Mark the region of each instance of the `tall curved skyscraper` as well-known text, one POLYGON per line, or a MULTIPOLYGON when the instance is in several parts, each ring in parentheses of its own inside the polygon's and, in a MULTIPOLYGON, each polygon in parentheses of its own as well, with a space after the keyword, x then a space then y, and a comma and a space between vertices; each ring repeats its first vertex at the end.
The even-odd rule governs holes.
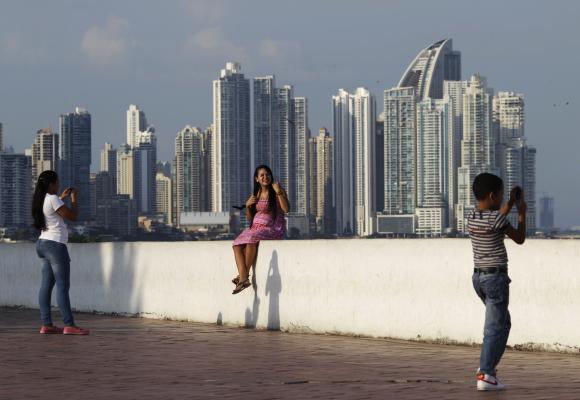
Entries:
POLYGON ((461 80, 461 52, 453 50, 452 43, 452 39, 445 39, 431 45, 420 52, 406 70, 398 84, 399 88, 413 87, 419 101, 429 98, 435 99, 439 99, 443 98, 443 81, 457 81, 461 80))

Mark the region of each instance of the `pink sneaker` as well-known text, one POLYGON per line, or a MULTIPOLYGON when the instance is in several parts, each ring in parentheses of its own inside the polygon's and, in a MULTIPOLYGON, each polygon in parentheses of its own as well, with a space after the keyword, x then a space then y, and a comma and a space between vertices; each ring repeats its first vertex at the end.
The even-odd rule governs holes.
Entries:
POLYGON ((62 328, 55 326, 42 326, 40 330, 40 334, 62 334, 64 330, 62 328))
POLYGON ((64 336, 65 335, 89 335, 90 331, 89 330, 74 326, 66 326, 63 331, 64 336))

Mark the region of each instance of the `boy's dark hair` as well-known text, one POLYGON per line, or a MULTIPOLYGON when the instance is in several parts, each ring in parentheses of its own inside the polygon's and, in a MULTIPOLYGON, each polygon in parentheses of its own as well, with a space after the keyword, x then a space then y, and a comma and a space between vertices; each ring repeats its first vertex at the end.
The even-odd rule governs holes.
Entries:
POLYGON ((503 180, 499 177, 495 175, 488 173, 481 173, 475 177, 472 188, 475 196, 477 200, 482 200, 486 198, 490 193, 496 193, 503 190, 503 180))

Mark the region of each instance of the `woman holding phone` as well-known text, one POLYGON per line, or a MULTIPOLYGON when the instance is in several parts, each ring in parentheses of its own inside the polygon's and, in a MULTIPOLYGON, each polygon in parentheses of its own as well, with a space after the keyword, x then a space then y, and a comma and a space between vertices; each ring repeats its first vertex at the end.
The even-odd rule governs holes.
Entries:
POLYGON ((41 173, 36 184, 32 202, 32 213, 34 225, 41 233, 36 244, 36 251, 42 262, 42 279, 39 294, 39 302, 42 325, 39 333, 44 334, 89 335, 89 331, 76 326, 73 317, 69 299, 70 277, 70 259, 67 247, 68 237, 68 231, 64 220, 75 221, 78 217, 79 212, 78 203, 78 191, 74 188, 66 188, 59 197, 58 193, 59 187, 58 175, 53 171, 48 170, 41 173), (51 294, 56 283, 57 289, 57 302, 63 318, 64 328, 53 326, 51 312, 51 294), (66 206, 64 201, 69 196, 71 201, 71 207, 66 206))

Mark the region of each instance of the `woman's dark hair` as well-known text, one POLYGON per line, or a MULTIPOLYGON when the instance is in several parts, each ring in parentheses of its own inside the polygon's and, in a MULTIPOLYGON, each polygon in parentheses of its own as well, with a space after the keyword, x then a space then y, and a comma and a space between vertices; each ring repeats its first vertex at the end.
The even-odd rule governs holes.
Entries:
POLYGON ((50 185, 58 181, 58 176, 56 172, 49 170, 42 172, 38 178, 35 188, 32 201, 32 208, 33 226, 39 230, 47 230, 46 222, 43 210, 44 201, 50 185))
MULTIPOLYGON (((277 203, 275 190, 273 188, 272 184, 274 181, 272 170, 266 165, 260 165, 255 169, 254 178, 254 184, 253 195, 257 197, 261 187, 260 183, 256 181, 260 170, 263 169, 270 175, 270 183, 268 186, 268 210, 272 215, 273 219, 275 220, 277 216, 277 203)), ((257 213, 256 207, 256 203, 250 207, 251 215, 253 216, 257 213)))

